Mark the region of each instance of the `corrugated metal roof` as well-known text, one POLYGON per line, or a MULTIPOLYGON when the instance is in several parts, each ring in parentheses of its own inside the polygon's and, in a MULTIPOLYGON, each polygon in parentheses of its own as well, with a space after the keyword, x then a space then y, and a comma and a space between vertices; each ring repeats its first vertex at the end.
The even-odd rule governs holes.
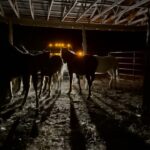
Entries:
POLYGON ((18 23, 27 25, 52 26, 50 25, 65 27, 66 24, 73 28, 76 27, 80 27, 84 25, 88 28, 92 27, 97 28, 106 26, 111 27, 118 26, 130 27, 128 26, 141 27, 147 25, 147 13, 150 6, 150 0, 0 0, 0 10, 1 20, 11 20, 15 23, 18 23))

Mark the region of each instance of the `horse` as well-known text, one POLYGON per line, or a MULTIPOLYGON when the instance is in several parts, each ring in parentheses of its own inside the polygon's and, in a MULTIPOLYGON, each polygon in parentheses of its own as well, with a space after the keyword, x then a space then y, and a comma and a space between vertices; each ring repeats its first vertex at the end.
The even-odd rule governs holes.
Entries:
POLYGON ((98 65, 96 70, 96 74, 103 74, 108 73, 110 76, 109 87, 112 88, 113 84, 113 80, 114 82, 115 88, 116 86, 116 82, 118 78, 118 63, 115 57, 110 55, 106 56, 102 56, 94 55, 96 58, 98 62, 98 65))
MULTIPOLYGON (((48 60, 46 65, 41 69, 41 82, 39 96, 40 97, 42 89, 43 81, 44 76, 48 77, 48 93, 47 97, 50 97, 50 91, 51 79, 54 79, 52 80, 53 82, 53 83, 57 81, 57 90, 60 91, 61 91, 61 84, 62 76, 62 72, 61 72, 63 64, 62 59, 60 56, 53 55, 55 56, 50 56, 49 60, 48 60)), ((45 88, 46 84, 45 82, 44 89, 46 88, 46 86, 45 88)))
POLYGON ((81 89, 79 76, 81 75, 85 75, 88 82, 89 91, 88 92, 88 98, 90 98, 91 94, 91 90, 92 82, 93 82, 95 78, 95 74, 98 63, 98 62, 95 56, 91 55, 85 55, 81 57, 80 57, 72 51, 71 50, 63 49, 62 52, 62 58, 65 64, 66 62, 68 67, 70 79, 70 86, 68 94, 70 94, 72 90, 72 81, 73 73, 75 73, 78 79, 78 83, 80 92, 81 94, 81 89))
POLYGON ((38 108, 38 104, 37 87, 37 71, 43 67, 45 61, 48 60, 49 56, 50 55, 46 53, 36 54, 38 55, 25 54, 19 51, 18 50, 17 48, 12 45, 7 41, 4 42, 6 43, 0 46, 1 51, 0 60, 0 101, 1 105, 0 106, 3 105, 3 101, 5 100, 7 92, 7 89, 9 89, 10 83, 10 82, 13 78, 21 76, 23 79, 23 83, 25 91, 25 95, 22 103, 20 108, 22 108, 26 101, 28 95, 29 89, 30 84, 29 86, 30 75, 32 75, 32 80, 36 95, 36 108, 38 108))

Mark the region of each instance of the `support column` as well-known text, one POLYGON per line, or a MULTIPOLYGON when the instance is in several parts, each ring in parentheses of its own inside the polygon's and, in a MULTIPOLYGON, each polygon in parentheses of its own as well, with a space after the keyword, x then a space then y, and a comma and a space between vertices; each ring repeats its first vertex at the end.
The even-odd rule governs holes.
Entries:
POLYGON ((143 103, 142 107, 143 111, 143 117, 144 121, 148 122, 149 124, 150 122, 150 9, 149 7, 148 16, 148 20, 147 33, 147 37, 146 42, 147 46, 145 52, 145 58, 144 73, 144 87, 143 91, 144 89, 143 96, 143 103))
POLYGON ((87 46, 86 33, 84 26, 82 28, 82 47, 85 54, 87 53, 87 46))
POLYGON ((9 41, 13 46, 13 26, 12 21, 9 21, 9 41))

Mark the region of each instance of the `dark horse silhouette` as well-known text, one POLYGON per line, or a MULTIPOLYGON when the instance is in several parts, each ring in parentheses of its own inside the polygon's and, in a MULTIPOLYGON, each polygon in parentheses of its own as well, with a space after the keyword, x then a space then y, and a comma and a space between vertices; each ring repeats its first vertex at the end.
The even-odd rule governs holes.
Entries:
POLYGON ((45 52, 36 55, 26 54, 24 54, 19 51, 7 41, 5 41, 5 43, 0 45, 1 54, 0 55, 0 106, 2 106, 5 101, 7 90, 8 89, 10 85, 10 81, 15 77, 21 76, 22 77, 24 82, 25 94, 21 107, 25 104, 28 95, 29 89, 29 83, 30 75, 32 75, 32 80, 36 95, 36 108, 38 108, 38 104, 37 87, 37 72, 43 67, 45 63, 49 58, 49 53, 43 53, 45 52))
POLYGON ((67 62, 68 70, 69 70, 70 82, 70 88, 68 93, 69 95, 72 89, 72 81, 73 73, 75 73, 78 79, 78 81, 80 92, 81 94, 81 89, 79 76, 81 75, 85 75, 88 82, 89 91, 88 98, 91 96, 91 86, 93 81, 95 77, 95 72, 98 64, 97 60, 94 56, 90 55, 85 55, 81 57, 80 57, 77 55, 72 51, 66 50, 68 49, 63 49, 62 52, 62 57, 64 62, 67 62))
POLYGON ((43 80, 44 76, 48 76, 49 80, 48 78, 48 93, 47 97, 51 96, 50 95, 50 91, 51 79, 54 74, 57 76, 58 83, 58 87, 59 89, 57 90, 61 90, 61 69, 63 64, 62 59, 60 56, 51 56, 45 65, 41 70, 41 82, 39 96, 40 98, 42 88, 43 80))

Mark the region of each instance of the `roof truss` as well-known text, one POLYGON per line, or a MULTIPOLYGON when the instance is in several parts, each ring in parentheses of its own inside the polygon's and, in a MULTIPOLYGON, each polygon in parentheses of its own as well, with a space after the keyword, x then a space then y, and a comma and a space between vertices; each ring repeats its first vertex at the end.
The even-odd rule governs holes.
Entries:
POLYGON ((8 1, 10 5, 17 17, 18 18, 20 18, 19 9, 18 10, 17 0, 8 0, 8 1))
POLYGON ((12 20, 12 22, 18 22, 22 20, 30 20, 36 22, 34 23, 39 23, 39 21, 56 22, 65 23, 78 24, 97 25, 97 27, 100 25, 110 25, 115 26, 113 25, 134 26, 146 26, 147 22, 146 15, 147 15, 147 11, 150 6, 150 0, 94 0, 3 0, 5 1, 0 1, 0 12, 1 20, 12 20))

